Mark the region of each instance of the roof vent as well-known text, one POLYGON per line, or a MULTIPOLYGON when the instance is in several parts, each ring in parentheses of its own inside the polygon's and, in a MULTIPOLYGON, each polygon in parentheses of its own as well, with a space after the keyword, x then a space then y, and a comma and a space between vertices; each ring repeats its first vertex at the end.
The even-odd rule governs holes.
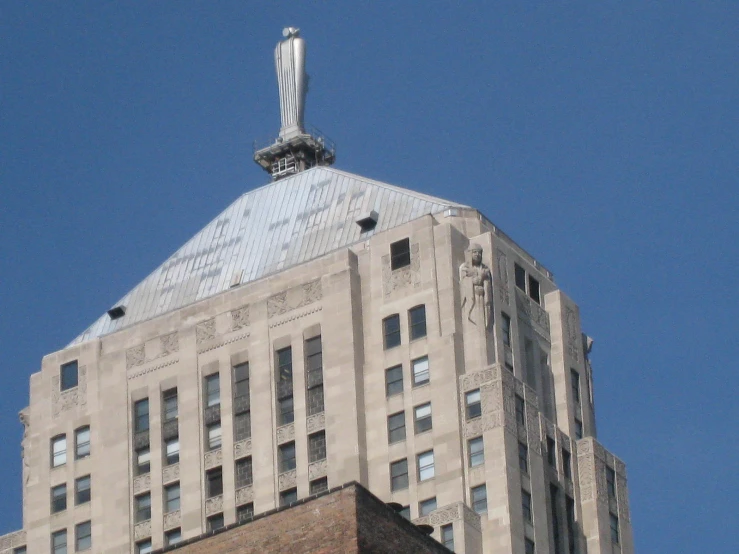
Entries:
POLYGON ((377 223, 378 219, 378 213, 373 210, 372 211, 366 212, 360 215, 356 222, 362 230, 362 232, 366 232, 374 229, 377 223))
POLYGON ((125 315, 126 309, 124 305, 118 305, 108 310, 107 313, 112 321, 120 318, 125 315))

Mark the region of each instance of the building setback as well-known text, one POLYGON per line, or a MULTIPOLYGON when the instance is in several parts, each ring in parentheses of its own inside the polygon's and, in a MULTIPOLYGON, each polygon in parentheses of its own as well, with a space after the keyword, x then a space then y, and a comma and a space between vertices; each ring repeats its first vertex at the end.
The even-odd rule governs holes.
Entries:
MULTIPOLYGON (((89 551, 122 554, 149 552, 253 517, 347 483, 357 482, 417 524, 433 526, 433 537, 457 553, 633 554, 625 465, 597 441, 589 353, 593 343, 581 330, 578 306, 557 287, 551 274, 474 208, 329 168, 335 157, 330 141, 305 130, 302 120, 304 46, 297 30, 290 28, 276 50, 283 128, 274 143, 254 153, 256 161, 272 175, 272 182, 242 195, 64 349, 44 357, 40 371, 31 376, 29 406, 23 410, 23 530, 0 537, 0 554, 89 551)), ((299 511, 333 496, 328 494, 294 509, 299 511)), ((310 524, 331 525, 330 514, 310 524)), ((265 518, 227 533, 258 525, 265 518)))

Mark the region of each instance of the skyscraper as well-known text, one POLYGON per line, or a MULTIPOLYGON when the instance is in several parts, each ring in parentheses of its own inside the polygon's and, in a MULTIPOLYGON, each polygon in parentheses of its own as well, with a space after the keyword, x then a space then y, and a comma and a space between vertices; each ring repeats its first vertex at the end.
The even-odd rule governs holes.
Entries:
POLYGON ((23 530, 0 538, 0 552, 146 552, 355 480, 418 523, 433 525, 436 539, 460 553, 633 553, 624 464, 597 443, 589 353, 593 342, 581 331, 578 307, 555 285, 553 275, 474 208, 333 169, 335 150, 330 140, 304 126, 305 44, 297 29, 287 28, 275 52, 282 121, 279 137, 254 153, 255 160, 271 175, 270 183, 242 195, 60 352, 48 354, 30 381, 30 406, 23 411, 23 530))

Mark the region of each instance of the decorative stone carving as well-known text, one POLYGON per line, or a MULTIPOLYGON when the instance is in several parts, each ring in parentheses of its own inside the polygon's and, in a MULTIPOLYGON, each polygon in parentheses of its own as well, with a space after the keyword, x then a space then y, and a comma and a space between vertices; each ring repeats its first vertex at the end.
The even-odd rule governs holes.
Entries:
POLYGON ((151 477, 149 473, 135 477, 133 483, 133 493, 138 494, 147 490, 151 489, 151 477))
POLYGON ((316 478, 323 477, 327 475, 327 460, 323 459, 309 464, 308 471, 309 479, 312 480, 316 478))
POLYGON ((208 320, 201 323, 196 326, 196 344, 199 345, 207 341, 214 339, 216 335, 215 319, 212 318, 208 320))
POLYGON ((223 496, 219 495, 214 497, 208 498, 205 503, 205 509, 206 517, 223 511, 223 496))
POLYGON ((497 276, 496 283, 500 298, 505 305, 510 305, 510 297, 508 285, 508 273, 507 256, 502 250, 498 249, 496 252, 496 272, 497 276))
POLYGON ((27 485, 30 478, 30 467, 26 453, 26 447, 28 443, 28 437, 30 425, 30 419, 29 408, 27 407, 19 412, 19 419, 24 428, 23 431, 23 436, 21 444, 22 472, 24 485, 27 485))
POLYGON ((165 466, 162 471, 162 480, 164 484, 178 480, 180 475, 180 470, 179 463, 165 466))
POLYGON ((459 268, 459 278, 462 300, 461 306, 464 319, 481 329, 489 330, 493 324, 492 309, 493 302, 492 295, 492 275, 490 269, 482 260, 482 248, 479 244, 471 243, 466 253, 466 260, 459 268))
POLYGON ((417 288, 421 286, 420 265, 420 250, 418 242, 410 245, 410 265, 392 271, 391 267, 390 254, 382 256, 383 289, 384 297, 386 298, 396 291, 408 288, 417 288))
POLYGON ((464 504, 460 502, 462 514, 462 518, 464 522, 472 526, 475 530, 481 531, 481 519, 479 515, 473 510, 464 504))
POLYGON ((218 449, 206 452, 204 458, 204 465, 206 470, 222 465, 223 458, 222 453, 222 449, 218 449))
POLYGON ((278 479, 278 490, 282 491, 296 486, 297 479, 297 475, 296 470, 291 470, 286 472, 279 474, 278 479))
POLYGON ((64 391, 60 391, 60 376, 56 375, 52 377, 52 412, 54 417, 58 416, 60 413, 78 406, 82 406, 86 404, 86 393, 87 389, 86 374, 86 366, 78 366, 78 386, 64 391))
POLYGON ((146 345, 142 344, 135 347, 130 348, 126 350, 126 368, 129 369, 129 368, 144 364, 146 360, 145 353, 145 346, 146 345))
POLYGON ((181 514, 180 510, 176 510, 165 514, 163 520, 163 526, 165 532, 169 530, 180 526, 181 520, 181 514))
POLYGON ((292 423, 278 427, 276 431, 277 443, 280 444, 294 440, 295 434, 294 424, 292 423))
MULTIPOLYGON (((26 545, 27 539, 25 530, 20 530, 1 536, 0 537, 0 553, 5 554, 4 550, 17 547, 26 545)), ((9 552, 6 554, 10 554, 9 552)))
POLYGON ((231 330, 235 331, 250 325, 250 314, 249 307, 250 306, 246 305, 231 311, 231 330))
POLYGON ((325 412, 321 412, 319 413, 308 417, 306 421, 306 425, 307 433, 309 434, 314 432, 325 428, 325 412))
POLYGON ((579 451, 578 454, 578 478, 581 500, 584 501, 593 499, 595 491, 594 488, 594 460, 591 453, 579 451))
POLYGON ((322 288, 320 279, 318 279, 299 286, 293 287, 287 290, 274 295, 267 299, 267 310, 269 319, 282 315, 290 311, 315 303, 322 299, 322 288))
POLYGON ((630 521, 630 512, 626 482, 624 478, 619 475, 616 480, 616 488, 618 504, 618 510, 619 518, 625 521, 630 521))
POLYGON ((447 524, 457 520, 461 519, 461 509, 460 504, 456 503, 451 505, 439 508, 430 513, 428 519, 431 526, 439 526, 447 524))
POLYGON ((163 363, 153 366, 144 369, 128 375, 127 379, 131 380, 136 378, 156 371, 159 369, 176 364, 179 360, 176 358, 163 363))
POLYGON ((178 332, 175 332, 160 336, 161 350, 160 356, 166 356, 172 353, 180 351, 179 350, 178 332))
POLYGON ((250 486, 243 487, 236 490, 236 504, 237 506, 251 502, 254 500, 254 495, 253 488, 250 484, 250 486))
POLYGON ((237 459, 250 455, 252 450, 252 443, 251 438, 249 438, 238 442, 234 444, 234 458, 237 459))
POLYGON ((565 306, 565 327, 567 346, 567 351, 574 361, 579 361, 580 357, 579 354, 578 341, 579 331, 577 321, 577 317, 574 309, 569 306, 565 306))
POLYGON ((548 313, 538 304, 532 300, 520 289, 516 289, 516 303, 519 316, 533 328, 545 340, 550 341, 550 323, 548 313))
POLYGON ((134 540, 137 541, 151 536, 151 520, 146 520, 135 525, 134 530, 134 540))
MULTIPOLYGON (((467 392, 480 387, 482 383, 492 381, 496 377, 496 373, 493 368, 489 368, 464 374, 460 376, 460 384, 462 392, 467 392)), ((492 366, 495 368, 499 370, 498 366, 492 366)))

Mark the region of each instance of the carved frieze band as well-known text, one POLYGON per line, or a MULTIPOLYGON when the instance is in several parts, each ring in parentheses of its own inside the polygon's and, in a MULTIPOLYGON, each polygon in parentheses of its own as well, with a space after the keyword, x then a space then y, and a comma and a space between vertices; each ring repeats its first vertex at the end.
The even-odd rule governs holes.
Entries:
POLYGON ((151 477, 149 473, 135 477, 133 484, 133 493, 138 494, 147 490, 151 489, 151 477))
POLYGON ((316 478, 323 477, 327 475, 327 460, 323 459, 309 464, 308 471, 309 479, 312 480, 316 478))
POLYGON ((297 475, 296 470, 291 470, 286 472, 279 474, 278 479, 278 490, 282 491, 296 486, 297 480, 297 475))
POLYGON ((180 510, 176 510, 165 514, 163 520, 163 527, 165 531, 175 528, 180 526, 181 520, 181 514, 180 510))
POLYGON ((25 530, 20 530, 1 536, 0 537, 0 551, 16 547, 25 545, 27 539, 25 530))
POLYGON ((414 243, 410 245, 410 265, 394 270, 391 269, 391 259, 389 254, 382 256, 383 293, 386 298, 395 292, 410 288, 417 288, 421 285, 420 264, 420 248, 418 243, 414 243))
POLYGON ((219 449, 206 452, 204 458, 204 466, 206 470, 208 470, 222 465, 223 457, 222 453, 222 449, 219 449))
POLYGON ((130 380, 134 379, 153 372, 166 367, 176 364, 179 360, 175 358, 171 360, 145 369, 128 375, 127 379, 130 380))
POLYGON ((325 428, 325 412, 322 412, 308 417, 306 421, 306 429, 309 434, 314 432, 325 428))
POLYGON ((295 430, 294 425, 295 424, 291 423, 277 428, 276 433, 277 443, 280 444, 294 440, 295 436, 295 430))
POLYGON ((501 250, 497 248, 496 255, 496 277, 495 281, 501 301, 506 305, 510 305, 510 297, 508 281, 508 276, 507 255, 501 250))
POLYGON ((284 317, 277 319, 269 324, 269 328, 274 328, 283 325, 287 323, 320 311, 322 310, 322 306, 318 305, 318 306, 308 308, 301 310, 297 310, 284 317))
POLYGON ((234 443, 234 458, 238 459, 242 458, 251 454, 252 448, 252 443, 251 438, 234 443))
POLYGON ((223 495, 219 495, 207 499, 205 503, 205 509, 206 517, 223 511, 223 495))
POLYGON ((135 525, 134 530, 134 540, 138 541, 138 540, 146 538, 151 536, 151 520, 146 520, 135 525))
POLYGON ((52 411, 54 416, 58 416, 62 412, 66 411, 74 407, 86 405, 87 381, 86 377, 87 375, 86 366, 79 366, 78 371, 78 386, 65 391, 61 391, 59 374, 52 377, 52 411))
POLYGON ((250 306, 246 305, 231 311, 231 331, 235 331, 241 329, 250 325, 250 314, 249 307, 250 306))
POLYGON ((322 299, 322 290, 320 278, 316 280, 294 287, 274 295, 267 299, 267 305, 268 319, 280 316, 294 310, 314 303, 322 299))
POLYGON ((133 367, 139 366, 179 351, 179 344, 178 331, 159 336, 158 339, 158 344, 149 343, 150 347, 154 349, 155 353, 147 356, 146 342, 126 350, 126 368, 129 369, 133 367))
POLYGON ((548 313, 538 304, 529 298, 526 293, 517 288, 516 291, 516 304, 519 316, 530 323, 532 328, 545 340, 550 341, 550 323, 548 313))
POLYGON ((250 486, 243 487, 236 490, 236 504, 237 506, 251 502, 254 500, 253 486, 249 485, 250 486))
POLYGON ((180 470, 179 463, 165 466, 162 471, 162 480, 164 484, 170 483, 170 482, 178 480, 180 475, 180 470))
POLYGON ((236 336, 232 337, 226 340, 220 341, 198 350, 198 354, 202 354, 216 349, 240 340, 241 340, 250 336, 250 332, 246 332, 236 336))
POLYGON ((211 318, 196 325, 196 345, 200 345, 204 343, 214 339, 216 335, 216 329, 215 318, 211 318))

